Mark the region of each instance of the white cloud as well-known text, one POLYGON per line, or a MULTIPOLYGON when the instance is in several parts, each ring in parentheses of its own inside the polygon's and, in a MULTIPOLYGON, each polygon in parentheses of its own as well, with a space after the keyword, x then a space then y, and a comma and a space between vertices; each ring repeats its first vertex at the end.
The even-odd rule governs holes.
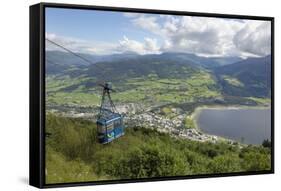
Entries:
MULTIPOLYGON (((144 31, 147 35, 141 42, 123 35, 123 38, 115 42, 91 42, 75 38, 59 36, 55 34, 46 33, 46 37, 76 52, 80 52, 96 54, 109 54, 120 53, 128 51, 132 51, 141 54, 150 54, 159 53, 167 51, 193 53, 198 55, 211 56, 239 56, 243 57, 254 56, 263 56, 271 53, 271 39, 270 22, 264 21, 229 19, 202 17, 181 16, 161 15, 150 15, 138 13, 123 13, 125 17, 129 18, 133 25, 144 31), (155 35, 158 38, 150 38, 155 35)), ((47 50, 61 50, 61 49, 47 42, 47 50)))
POLYGON ((265 22, 259 21, 261 22, 249 23, 242 29, 235 34, 233 41, 237 48, 239 48, 241 51, 246 52, 251 54, 264 56, 270 54, 271 50, 271 31, 270 24, 269 22, 265 22))
MULTIPOLYGON (((155 39, 145 37, 144 42, 140 42, 135 40, 130 39, 124 35, 123 39, 119 40, 120 41, 115 43, 97 42, 90 42, 79 39, 68 37, 59 36, 55 34, 50 33, 46 33, 46 38, 70 50, 74 52, 85 53, 106 55, 104 54, 110 54, 121 53, 130 51, 131 52, 135 52, 139 54, 146 54, 159 53, 160 48, 157 43, 157 40, 155 39)), ((60 47, 59 47, 48 41, 46 41, 46 50, 51 50, 66 51, 60 47)))
MULTIPOLYGON (((113 52, 117 46, 116 44, 103 42, 91 42, 80 39, 74 38, 73 37, 59 36, 55 34, 51 33, 46 33, 46 38, 74 52, 82 53, 97 54, 109 54, 116 53, 118 52, 113 52)), ((60 47, 59 47, 48 41, 46 41, 46 49, 49 50, 66 51, 60 47)))
POLYGON ((129 40, 125 35, 122 40, 119 41, 119 45, 121 45, 117 48, 120 49, 121 49, 125 51, 130 51, 134 50, 136 52, 141 52, 143 51, 143 47, 142 43, 139 42, 134 40, 129 40))
POLYGON ((145 43, 144 43, 146 50, 156 52, 160 51, 159 50, 159 48, 157 44, 157 40, 156 39, 146 38, 145 39, 145 43))
POLYGON ((132 51, 141 54, 146 54, 159 53, 159 48, 157 44, 157 40, 156 39, 146 38, 144 39, 144 43, 139 42, 139 41, 134 40, 130 40, 128 37, 124 36, 122 40, 119 41, 119 46, 115 48, 121 52, 132 51))
POLYGON ((142 28, 142 29, 150 31, 156 34, 159 34, 160 31, 158 30, 161 30, 160 26, 157 22, 157 17, 153 16, 147 16, 143 14, 140 14, 139 16, 132 19, 133 24, 142 28))
POLYGON ((161 17, 142 14, 139 14, 138 16, 131 19, 132 23, 142 29, 158 35, 162 38, 164 43, 161 46, 161 51, 176 51, 192 53, 208 56, 224 56, 228 55, 233 56, 244 56, 248 55, 255 56, 263 56, 270 53, 270 22, 261 21, 230 19, 183 16, 171 16, 161 15, 161 17))
MULTIPOLYGON (((68 37, 59 36, 53 33, 46 33, 46 38, 54 42, 75 52, 86 52, 87 49, 91 47, 88 42, 84 41, 84 40, 68 37)), ((47 40, 46 41, 46 49, 49 50, 54 50, 65 51, 60 47, 47 40)))

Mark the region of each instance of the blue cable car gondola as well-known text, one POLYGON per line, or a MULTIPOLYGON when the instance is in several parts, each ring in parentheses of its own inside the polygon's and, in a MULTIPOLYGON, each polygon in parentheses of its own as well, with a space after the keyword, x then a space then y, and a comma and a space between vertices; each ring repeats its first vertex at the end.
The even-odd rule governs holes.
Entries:
POLYGON ((123 135, 124 135, 123 117, 120 114, 116 113, 112 113, 104 117, 100 117, 97 121, 98 138, 99 142, 103 144, 108 143, 117 138, 123 135))
POLYGON ((123 116, 122 115, 116 112, 116 109, 111 99, 110 95, 110 91, 113 91, 110 83, 104 83, 106 84, 101 84, 99 85, 103 87, 103 92, 101 104, 100 109, 100 113, 99 113, 97 121, 96 120, 97 125, 98 139, 100 143, 104 144, 108 143, 121 136, 125 134, 124 133, 123 116))

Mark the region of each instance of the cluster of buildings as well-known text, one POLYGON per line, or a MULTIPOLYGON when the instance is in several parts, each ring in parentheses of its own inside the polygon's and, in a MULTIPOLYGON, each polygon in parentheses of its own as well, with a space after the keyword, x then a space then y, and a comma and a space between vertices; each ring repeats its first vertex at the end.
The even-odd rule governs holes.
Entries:
MULTIPOLYGON (((127 128, 134 127, 138 127, 154 129, 160 132, 167 133, 175 137, 179 137, 181 138, 204 142, 205 141, 215 142, 219 139, 217 136, 205 134, 200 131, 199 129, 195 128, 186 128, 184 121, 185 117, 186 119, 186 114, 180 114, 175 117, 171 119, 160 114, 156 112, 152 112, 140 104, 136 104, 130 103, 128 104, 116 105, 118 111, 124 115, 124 123, 127 128)), ((49 111, 62 114, 67 117, 77 118, 81 118, 93 121, 95 121, 97 115, 99 111, 98 108, 88 107, 76 107, 72 105, 65 105, 61 106, 51 107, 49 111)))
POLYGON ((189 129, 185 127, 183 119, 185 118, 184 115, 180 115, 177 117, 172 119, 166 118, 163 116, 158 115, 152 112, 147 112, 142 114, 136 115, 129 115, 125 117, 125 123, 127 127, 141 127, 155 129, 160 132, 167 133, 168 133, 175 137, 179 137, 192 140, 205 142, 203 141, 217 142, 219 137, 215 136, 202 133, 199 129, 193 128, 189 129))

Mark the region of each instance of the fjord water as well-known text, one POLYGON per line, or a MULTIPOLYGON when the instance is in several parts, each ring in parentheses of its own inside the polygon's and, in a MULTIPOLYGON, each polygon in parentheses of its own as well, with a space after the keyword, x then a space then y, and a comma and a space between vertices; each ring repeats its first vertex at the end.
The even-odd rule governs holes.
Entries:
POLYGON ((197 123, 202 131, 208 134, 215 135, 231 139, 240 142, 248 144, 260 144, 266 139, 271 139, 271 109, 250 109, 240 108, 242 109, 234 108, 203 108, 199 113, 197 117, 197 123))

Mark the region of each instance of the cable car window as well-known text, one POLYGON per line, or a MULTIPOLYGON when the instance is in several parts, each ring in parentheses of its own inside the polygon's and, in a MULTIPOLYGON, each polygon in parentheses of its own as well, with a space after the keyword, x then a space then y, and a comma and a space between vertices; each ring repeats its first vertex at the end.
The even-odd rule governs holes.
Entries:
POLYGON ((119 127, 121 124, 121 120, 119 119, 114 122, 114 127, 119 127))
POLYGON ((113 130, 114 126, 113 127, 113 123, 109 123, 111 124, 107 124, 107 131, 109 131, 113 130))
POLYGON ((98 133, 104 133, 105 131, 105 126, 101 125, 102 124, 97 124, 98 133))

